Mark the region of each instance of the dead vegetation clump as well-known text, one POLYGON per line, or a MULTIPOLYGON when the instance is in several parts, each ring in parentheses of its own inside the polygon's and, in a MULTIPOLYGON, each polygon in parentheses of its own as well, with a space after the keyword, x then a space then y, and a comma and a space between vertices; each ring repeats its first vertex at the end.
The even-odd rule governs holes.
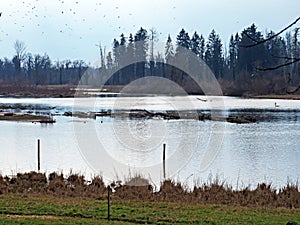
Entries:
POLYGON ((252 198, 250 198, 250 205, 257 206, 266 207, 270 207, 275 206, 277 201, 277 197, 276 190, 271 187, 271 184, 261 183, 262 184, 258 184, 256 189, 251 192, 252 198))
POLYGON ((17 175, 13 177, 8 180, 9 184, 9 192, 20 193, 26 193, 31 192, 35 193, 44 192, 46 188, 47 184, 47 179, 45 174, 44 173, 30 172, 28 173, 17 173, 17 175))
POLYGON ((80 196, 85 192, 86 184, 85 180, 83 175, 69 173, 71 174, 65 178, 63 174, 59 174, 55 172, 54 172, 50 174, 49 175, 49 183, 47 188, 47 192, 48 191, 58 196, 67 196, 71 197, 80 196))
POLYGON ((299 188, 297 184, 287 184, 287 186, 279 190, 278 197, 278 204, 277 206, 289 208, 299 208, 300 206, 300 195, 299 188))
POLYGON ((114 191, 113 196, 117 198, 118 199, 126 200, 147 201, 152 201, 154 200, 153 187, 149 182, 148 180, 144 178, 140 175, 137 175, 131 178, 130 178, 126 181, 124 185, 122 185, 120 181, 116 182, 114 182, 110 185, 114 191))
POLYGON ((3 194, 9 193, 8 192, 8 187, 9 185, 7 181, 7 177, 4 178, 1 174, 0 177, 0 195, 3 194))
POLYGON ((226 187, 224 183, 213 182, 215 183, 207 184, 203 184, 203 186, 198 187, 194 187, 194 189, 192 193, 195 199, 193 199, 194 201, 206 204, 206 203, 210 204, 214 204, 219 201, 219 204, 233 204, 234 199, 234 194, 231 187, 226 187))
POLYGON ((189 201, 189 195, 188 191, 185 190, 181 184, 182 183, 175 183, 174 181, 170 180, 164 180, 162 184, 158 193, 156 197, 158 201, 165 201, 172 202, 183 201, 181 202, 189 201))
POLYGON ((66 180, 67 188, 69 191, 70 192, 76 196, 76 194, 81 193, 83 193, 85 191, 86 185, 85 180, 83 175, 75 174, 70 174, 66 180))
POLYGON ((52 193, 53 194, 61 196, 66 194, 66 184, 64 180, 64 177, 62 173, 61 174, 55 173, 57 172, 53 172, 49 174, 49 179, 48 177, 49 182, 48 184, 47 191, 52 193))
POLYGON ((107 192, 107 189, 102 177, 98 176, 94 176, 90 184, 86 187, 86 196, 89 197, 97 197, 104 198, 107 192))
POLYGON ((106 192, 106 187, 103 180, 101 176, 95 176, 92 180, 90 184, 87 184, 87 183, 83 175, 75 174, 71 173, 68 177, 64 178, 64 176, 61 172, 61 174, 54 172, 50 174, 49 175, 49 183, 47 189, 47 191, 58 196, 70 196, 74 197, 78 196, 85 197, 96 197, 103 196, 106 192))

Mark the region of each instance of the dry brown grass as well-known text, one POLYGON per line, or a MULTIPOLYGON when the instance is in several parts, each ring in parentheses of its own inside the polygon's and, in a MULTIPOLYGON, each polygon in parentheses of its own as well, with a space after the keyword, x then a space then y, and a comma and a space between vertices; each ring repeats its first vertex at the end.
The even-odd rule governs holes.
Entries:
POLYGON ((75 92, 74 88, 77 86, 71 85, 24 85, 6 84, 0 83, 0 95, 16 97, 74 97, 75 92))
MULTIPOLYGON (((119 182, 114 182, 110 185, 113 189, 112 198, 120 200, 129 200, 147 202, 191 202, 199 204, 218 204, 238 206, 263 207, 264 208, 271 207, 300 208, 300 194, 298 184, 288 184, 284 187, 278 190, 274 189, 270 184, 262 183, 257 185, 256 189, 251 189, 248 187, 238 190, 236 190, 217 179, 211 182, 196 186, 192 190, 188 190, 179 183, 169 180, 163 181, 158 191, 154 191, 154 189, 147 179, 138 176, 129 179, 123 185, 119 182)), ((97 176, 93 178, 91 182, 87 183, 83 175, 75 174, 69 174, 66 178, 63 174, 53 173, 49 174, 48 179, 44 173, 30 172, 28 173, 19 173, 12 178, 0 176, 0 194, 5 194, 16 193, 20 194, 41 193, 49 194, 60 197, 89 197, 103 199, 107 198, 107 187, 101 177, 97 176)))

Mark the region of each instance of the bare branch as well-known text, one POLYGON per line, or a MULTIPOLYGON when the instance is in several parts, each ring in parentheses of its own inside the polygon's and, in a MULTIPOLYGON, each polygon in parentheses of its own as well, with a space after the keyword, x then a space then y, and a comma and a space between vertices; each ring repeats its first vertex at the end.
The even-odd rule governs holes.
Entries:
MULTIPOLYGON (((245 35, 251 40, 255 42, 256 45, 259 41, 252 37, 246 32, 245 31, 245 35)), ((241 47, 243 47, 242 45, 241 47)), ((246 47, 247 47, 247 46, 246 45, 246 47)))
POLYGON ((278 65, 274 67, 262 68, 256 68, 257 70, 264 71, 270 71, 274 70, 290 65, 295 63, 299 61, 300 61, 300 58, 294 58, 293 61, 288 62, 283 64, 278 65))
POLYGON ((280 59, 293 60, 297 59, 297 58, 285 56, 281 56, 271 55, 272 57, 280 59))
POLYGON ((285 31, 297 23, 300 19, 300 17, 298 17, 294 22, 290 24, 286 27, 277 33, 267 38, 260 41, 258 40, 256 40, 249 35, 250 34, 245 33, 247 37, 251 39, 251 40, 255 42, 256 43, 254 43, 250 45, 244 45, 246 46, 241 45, 240 47, 249 48, 262 44, 271 40, 277 36, 278 36, 285 31))

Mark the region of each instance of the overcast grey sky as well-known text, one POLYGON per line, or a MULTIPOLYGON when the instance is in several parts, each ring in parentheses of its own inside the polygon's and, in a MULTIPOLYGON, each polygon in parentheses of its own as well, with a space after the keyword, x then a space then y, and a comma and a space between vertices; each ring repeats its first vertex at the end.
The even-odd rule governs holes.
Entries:
POLYGON ((236 0, 119 0, 5 0, 0 0, 0 54, 0 58, 12 58, 14 51, 13 45, 16 40, 24 41, 28 52, 42 54, 47 53, 52 60, 77 59, 82 59, 88 62, 94 62, 98 56, 98 51, 96 44, 101 42, 108 52, 111 48, 112 39, 123 33, 127 36, 131 33, 135 33, 141 26, 148 30, 153 27, 159 32, 159 41, 165 42, 169 32, 174 40, 179 31, 184 27, 191 35, 194 31, 203 34, 206 39, 213 28, 220 35, 223 42, 227 44, 231 33, 241 32, 245 28, 255 23, 261 31, 270 30, 278 31, 296 19, 299 15, 299 0, 254 0, 248 1, 236 0))

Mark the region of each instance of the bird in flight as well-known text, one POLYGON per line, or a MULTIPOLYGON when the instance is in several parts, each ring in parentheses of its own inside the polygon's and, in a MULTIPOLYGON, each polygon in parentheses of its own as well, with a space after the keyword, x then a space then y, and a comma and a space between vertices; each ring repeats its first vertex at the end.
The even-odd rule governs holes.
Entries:
POLYGON ((198 100, 205 102, 207 101, 207 99, 203 99, 196 97, 198 100))

